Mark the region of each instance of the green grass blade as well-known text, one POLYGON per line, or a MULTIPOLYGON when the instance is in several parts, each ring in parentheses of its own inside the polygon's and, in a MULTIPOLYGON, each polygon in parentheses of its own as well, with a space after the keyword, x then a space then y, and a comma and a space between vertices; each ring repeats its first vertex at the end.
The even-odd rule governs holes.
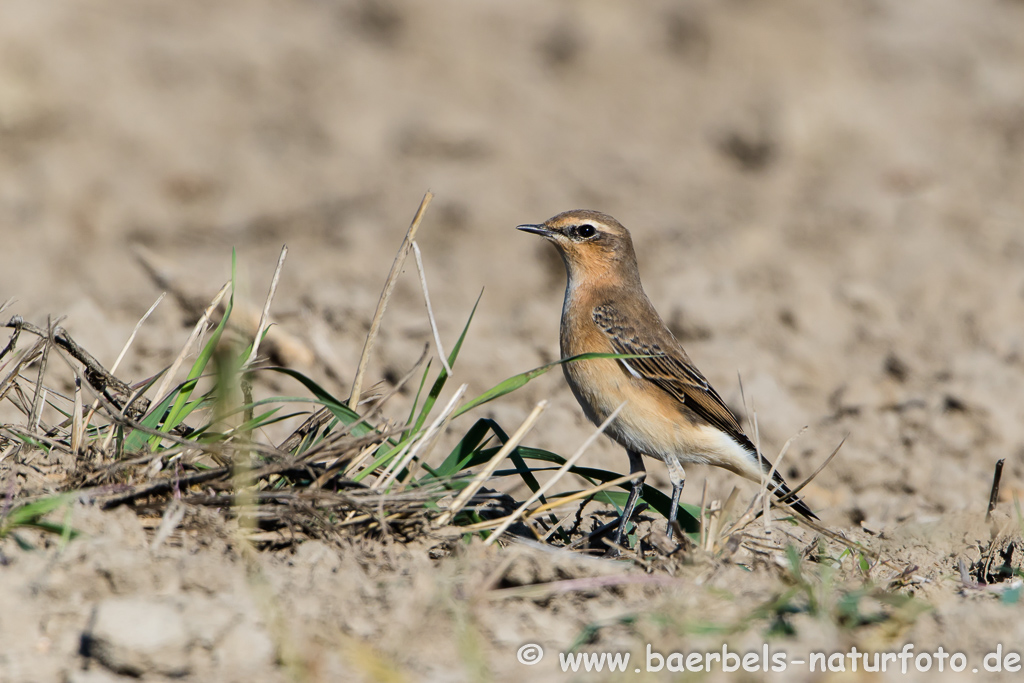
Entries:
POLYGON ((487 435, 492 430, 493 420, 484 418, 478 420, 465 434, 443 463, 433 471, 433 476, 438 479, 445 479, 455 475, 459 471, 465 468, 465 463, 473 459, 473 455, 477 451, 487 435))
POLYGON ((259 371, 271 371, 286 375, 298 381, 310 391, 322 405, 326 408, 341 422, 345 424, 359 423, 351 429, 351 433, 356 436, 362 436, 375 430, 365 422, 363 417, 343 404, 314 381, 302 373, 285 367, 270 366, 270 367, 259 368, 259 371))
POLYGON ((167 417, 160 427, 161 431, 169 431, 180 424, 184 417, 183 413, 200 376, 203 375, 215 351, 227 322, 230 311, 231 303, 229 300, 228 308, 191 368, 187 376, 187 381, 178 393, 167 417))
POLYGON ((31 447, 42 451, 49 454, 50 448, 46 444, 35 439, 28 435, 16 433, 11 433, 11 437, 18 440, 31 447))
MULTIPOLYGON (((175 427, 179 425, 197 409, 213 403, 215 399, 211 394, 186 402, 179 412, 174 424, 165 430, 164 425, 170 424, 170 405, 187 392, 190 396, 199 380, 197 379, 184 381, 178 388, 171 392, 161 404, 147 414, 139 424, 145 427, 165 432, 169 432, 175 427)), ((138 451, 148 442, 151 449, 156 449, 162 440, 160 436, 149 434, 140 430, 131 430, 125 439, 124 447, 127 454, 138 451)))
POLYGON ((522 387, 532 380, 544 374, 554 367, 571 362, 594 359, 616 359, 649 358, 650 355, 595 353, 594 353, 586 353, 558 360, 511 377, 463 405, 453 414, 454 418, 481 405, 510 393, 522 387))
MULTIPOLYGON (((272 396, 240 405, 224 413, 221 417, 225 418, 240 414, 244 414, 248 412, 253 412, 258 408, 265 406, 276 406, 286 403, 298 403, 320 405, 320 402, 314 399, 303 397, 279 396, 272 396)), ((302 413, 296 413, 291 416, 297 415, 302 413)), ((196 432, 201 431, 197 428, 196 432)))
POLYGON ((404 447, 410 443, 416 435, 412 435, 403 439, 393 446, 389 443, 382 444, 381 448, 376 452, 379 454, 374 460, 371 465, 366 467, 360 472, 352 478, 352 481, 359 482, 398 455, 404 447))
MULTIPOLYGON (((418 403, 427 379, 432 361, 432 359, 429 359, 424 370, 419 386, 415 395, 413 403, 406 423, 412 425, 415 417, 418 403)), ((403 432, 402 436, 403 440, 408 434, 403 432)))
MULTIPOLYGON (((671 505, 671 498, 652 486, 645 484, 640 496, 664 517, 668 518, 671 505)), ((699 518, 700 512, 697 506, 681 503, 677 519, 682 529, 688 533, 699 532, 699 518)), ((592 484, 607 482, 620 477, 619 473, 588 467, 574 466, 568 471, 582 477, 592 484)), ((527 460, 536 460, 561 465, 565 463, 565 458, 545 450, 521 446, 512 452, 527 460)), ((605 491, 597 494, 596 499, 611 503, 621 510, 628 493, 622 493, 605 491)), ((494 448, 477 451, 471 460, 465 463, 464 468, 475 467, 487 462, 499 449, 494 448)), ((628 491, 629 483, 623 483, 618 486, 628 491)))
POLYGON ((65 494, 50 497, 18 506, 9 511, 3 519, 5 525, 15 526, 24 524, 30 521, 37 519, 70 502, 75 497, 71 494, 65 494))
MULTIPOLYGON (((540 487, 539 483, 533 475, 531 470, 526 463, 518 449, 515 449, 508 455, 521 479, 525 482, 532 492, 536 492, 540 487)), ((542 495, 539 500, 542 504, 546 503, 546 498, 542 495)))
POLYGON ((54 523, 42 520, 42 517, 59 508, 70 503, 75 498, 74 493, 53 496, 18 506, 9 511, 7 515, 0 519, 0 540, 18 528, 35 528, 67 537, 77 536, 79 532, 70 529, 69 525, 54 523))
POLYGON ((60 536, 63 542, 79 537, 81 533, 68 525, 67 523, 57 523, 45 521, 33 521, 20 525, 24 528, 33 528, 60 536))
MULTIPOLYGON (((175 389, 156 407, 152 407, 139 423, 150 429, 156 429, 162 416, 166 413, 173 399, 180 390, 180 386, 175 389)), ((150 440, 150 435, 133 429, 126 438, 124 446, 127 452, 134 452, 140 450, 150 440)), ((168 366, 148 380, 139 395, 143 395, 169 370, 168 366)))
POLYGON ((298 455, 304 453, 327 437, 331 432, 339 423, 338 419, 332 417, 331 421, 321 429, 316 429, 311 431, 305 435, 292 453, 292 455, 298 455))
MULTIPOLYGON (((186 382, 181 385, 173 391, 159 404, 151 410, 139 423, 144 427, 155 430, 159 428, 161 422, 166 415, 172 403, 176 398, 186 382)), ((134 430, 129 433, 125 441, 126 452, 135 452, 141 449, 153 437, 149 434, 139 430, 134 430)))
MULTIPOLYGON (((237 281, 237 254, 233 248, 232 253, 231 276, 231 294, 222 316, 214 331, 190 369, 186 380, 197 380, 204 373, 216 350, 221 337, 233 310, 234 297, 237 281)), ((195 387, 195 383, 183 389, 179 392, 167 417, 160 426, 161 431, 167 432, 179 425, 184 418, 183 412, 195 387)), ((151 446, 155 448, 159 443, 160 437, 155 436, 150 439, 151 446)))
POLYGON ((206 427, 196 431, 194 435, 198 437, 201 436, 204 441, 210 441, 214 442, 221 441, 230 437, 249 432, 301 415, 306 414, 300 412, 274 416, 280 408, 278 407, 256 416, 238 426, 231 429, 230 433, 206 431, 206 427))
MULTIPOLYGON (((492 432, 503 444, 509 437, 493 419, 481 418, 475 423, 456 447, 436 470, 428 470, 429 475, 418 482, 420 485, 442 479, 449 479, 459 472, 478 464, 476 455, 480 452, 481 446, 488 431, 492 432)), ((508 455, 516 471, 533 493, 541 486, 516 449, 508 455)), ((492 455, 497 451, 493 449, 489 451, 492 455)), ((541 496, 541 503, 545 502, 541 496)))
MULTIPOLYGON (((443 388, 448 378, 448 372, 442 368, 425 400, 415 424, 411 430, 412 433, 416 433, 421 429, 443 388)), ((481 290, 467 321, 454 347, 449 355, 448 362, 449 367, 453 367, 460 351, 471 323, 483 294, 483 290, 481 290)), ((458 411, 457 414, 466 411, 458 411)))

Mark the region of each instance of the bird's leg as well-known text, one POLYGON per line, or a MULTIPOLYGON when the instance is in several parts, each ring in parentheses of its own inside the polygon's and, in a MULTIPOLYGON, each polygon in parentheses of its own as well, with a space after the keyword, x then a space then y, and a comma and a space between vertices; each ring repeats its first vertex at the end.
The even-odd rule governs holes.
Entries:
POLYGON ((673 538, 674 532, 674 528, 678 512, 678 504, 685 482, 685 472, 677 457, 671 456, 665 460, 671 482, 673 487, 672 491, 670 512, 667 533, 669 540, 673 538))
POLYGON ((621 546, 623 533, 633 513, 646 477, 646 471, 641 454, 631 450, 627 450, 630 466, 630 474, 641 474, 633 481, 628 499, 618 526, 612 540, 614 545, 609 550, 609 554, 617 555, 617 546, 621 546))

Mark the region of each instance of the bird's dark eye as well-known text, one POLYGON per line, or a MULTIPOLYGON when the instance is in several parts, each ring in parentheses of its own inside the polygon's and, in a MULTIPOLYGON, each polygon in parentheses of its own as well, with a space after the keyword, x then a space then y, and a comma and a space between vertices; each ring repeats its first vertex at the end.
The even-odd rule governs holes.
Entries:
POLYGON ((596 234, 597 230, 593 225, 585 224, 578 227, 576 231, 577 235, 582 238, 586 239, 592 237, 596 234))

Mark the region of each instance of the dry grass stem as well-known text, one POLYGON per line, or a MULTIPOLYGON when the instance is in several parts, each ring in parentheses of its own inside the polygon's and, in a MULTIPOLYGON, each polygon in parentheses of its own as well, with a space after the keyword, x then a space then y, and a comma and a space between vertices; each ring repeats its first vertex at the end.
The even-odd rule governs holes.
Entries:
POLYGON ((22 328, 23 321, 20 316, 15 316, 7 323, 7 327, 14 328, 9 338, 7 343, 1 351, 0 349, 0 360, 1 360, 16 347, 22 328))
POLYGON ((191 333, 179 354, 165 374, 154 394, 154 402, 158 404, 164 397, 174 381, 174 377, 188 354, 213 315, 223 298, 232 287, 232 282, 224 284, 204 311, 202 315, 193 328, 191 333))
POLYGON ((457 390, 441 412, 421 435, 409 443, 403 451, 393 459, 386 469, 381 474, 377 484, 373 488, 377 490, 386 490, 394 481, 402 470, 406 468, 422 449, 429 447, 441 432, 460 402, 468 387, 467 383, 463 384, 457 390))
POLYGON ((81 379, 76 372, 75 380, 75 384, 73 410, 71 424, 71 450, 73 454, 77 455, 81 449, 85 423, 83 413, 83 404, 81 394, 81 379))
POLYGON ((159 548, 180 524, 184 517, 186 511, 186 507, 179 499, 172 499, 166 507, 162 516, 160 525, 150 545, 151 550, 155 550, 159 548))
MULTIPOLYGON (((127 412, 136 400, 143 394, 147 386, 143 385, 136 390, 125 403, 124 408, 117 413, 120 419, 127 419, 127 412)), ((101 447, 104 452, 108 450, 116 432, 116 425, 113 421, 103 442, 101 447)))
POLYGON ((848 437, 848 433, 830 454, 816 469, 813 473, 806 478, 798 485, 792 489, 790 494, 785 497, 787 501, 795 499, 796 495, 818 476, 839 452, 848 437))
POLYGON ((986 514, 986 521, 991 520, 991 515, 997 504, 1002 473, 1005 459, 999 459, 995 465, 992 484, 986 514))
POLYGON ((706 506, 708 490, 708 481, 706 477, 704 480, 700 502, 700 528, 699 545, 701 548, 705 547, 706 541, 706 506))
MULTIPOLYGON (((193 280, 177 276, 169 269, 157 264, 158 260, 155 254, 140 246, 135 246, 133 250, 135 256, 157 287, 169 292, 190 320, 198 320, 204 311, 206 303, 205 295, 200 295, 189 291, 193 280)), ((270 326, 266 333, 261 335, 261 347, 270 349, 270 353, 278 358, 282 365, 290 367, 310 367, 317 356, 303 341, 280 327, 270 326)), ((243 301, 235 301, 231 311, 230 327, 246 337, 254 337, 259 326, 261 311, 243 301)))
POLYGON ((54 332, 54 324, 48 319, 45 342, 42 348, 38 371, 36 386, 31 411, 28 417, 27 425, 30 432, 38 432, 46 390, 43 383, 48 362, 49 350, 53 344, 54 332))
POLYGON ((258 355, 260 345, 269 321, 270 308, 275 295, 283 265, 288 253, 288 248, 283 244, 279 257, 265 302, 262 310, 250 353, 242 365, 243 370, 251 366, 255 361, 258 355))
POLYGON ((116 372, 134 341, 139 331, 151 315, 166 296, 165 292, 160 294, 156 300, 137 322, 132 331, 109 370, 112 375, 116 372))
POLYGON ((394 288, 425 212, 433 197, 432 193, 428 191, 424 196, 396 256, 381 295, 365 341, 353 383, 348 405, 350 409, 356 410, 360 399, 365 372, 374 343, 379 330, 382 318, 394 288))
MULTIPOLYGON (((138 333, 144 324, 166 296, 166 292, 160 294, 156 300, 139 320, 120 351, 109 371, 112 374, 114 374, 133 343, 138 333)), ((85 420, 85 424, 90 424, 99 406, 98 402, 94 401, 85 420)), ((80 389, 80 378, 77 385, 80 389)))
MULTIPOLYGON (((787 440, 777 456, 768 473, 766 478, 768 482, 773 482, 777 471, 792 442, 802 434, 808 428, 805 426, 795 435, 787 440)), ((764 516, 765 534, 771 534, 770 516, 768 513, 768 508, 772 500, 772 494, 767 485, 761 494, 764 498, 765 504, 764 516)), ((775 487, 774 483, 770 486, 775 487)))
POLYGON ((347 475, 352 471, 356 470, 369 458, 374 454, 379 447, 378 443, 371 443, 355 456, 351 461, 351 465, 346 466, 348 462, 340 457, 334 459, 325 464, 326 468, 325 472, 315 481, 313 488, 321 488, 325 485, 327 481, 344 468, 344 474, 347 475))
MULTIPOLYGON (((781 465, 783 459, 794 440, 800 436, 809 428, 805 426, 785 442, 768 473, 767 478, 769 482, 773 482, 775 474, 781 465)), ((764 514, 766 533, 770 533, 769 524, 769 516, 766 511, 764 514)), ((771 501, 771 493, 766 489, 763 494, 766 501, 771 501)), ((790 508, 789 504, 796 499, 787 497, 787 499, 783 504, 790 508)))
POLYGON ((345 476, 350 478, 355 475, 358 471, 367 461, 371 459, 378 448, 377 444, 371 444, 354 458, 349 465, 346 466, 343 472, 345 476))
POLYGON ((524 516, 527 519, 532 519, 547 512, 582 499, 590 498, 603 491, 614 488, 626 483, 634 481, 640 474, 632 473, 611 480, 584 490, 573 493, 537 507, 524 516))
POLYGON ((576 511, 570 511, 562 517, 543 534, 540 539, 542 542, 546 542, 555 532, 576 515, 576 511))
MULTIPOLYGON (((589 498, 603 491, 611 489, 636 479, 640 474, 632 473, 608 481, 584 490, 578 491, 539 506, 523 515, 523 520, 532 520, 538 516, 583 499, 589 498)), ((513 514, 502 517, 458 527, 460 530, 473 531, 479 531, 494 528, 511 518, 513 514)))
MULTIPOLYGON (((434 429, 434 433, 428 438, 426 436, 422 437, 407 459, 409 463, 407 472, 401 483, 401 488, 406 488, 418 472, 421 464, 428 459, 437 441, 438 436, 445 431, 464 394, 469 384, 462 384, 456 393, 439 416, 441 423, 434 429)), ((403 469, 399 468, 396 473, 403 469)))
POLYGON ((33 362, 39 357, 46 342, 46 338, 41 338, 36 341, 32 347, 21 355, 18 359, 14 361, 10 371, 0 381, 0 400, 6 398, 8 393, 13 389, 20 392, 20 388, 16 380, 20 375, 22 368, 33 362))
POLYGON ((419 247, 417 243, 413 241, 412 246, 417 267, 421 286, 432 332, 439 358, 445 370, 450 377, 452 374, 452 369, 448 363, 446 354, 442 344, 430 300, 424 268, 419 247))
POLYGON ((770 478, 764 471, 763 462, 764 461, 761 449, 757 414, 755 410, 752 417, 754 427, 755 447, 761 476, 760 499, 763 505, 764 529, 766 534, 771 534, 771 519, 769 514, 771 497, 769 488, 770 478))

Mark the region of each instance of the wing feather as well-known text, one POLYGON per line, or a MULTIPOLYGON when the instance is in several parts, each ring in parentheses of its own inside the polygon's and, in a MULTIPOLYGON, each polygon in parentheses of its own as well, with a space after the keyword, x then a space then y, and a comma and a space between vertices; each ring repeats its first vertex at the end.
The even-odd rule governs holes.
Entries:
MULTIPOLYGON (((626 370, 637 379, 650 382, 674 397, 696 415, 724 432, 747 450, 754 457, 758 457, 765 472, 771 471, 771 463, 763 455, 759 455, 754 445, 743 431, 737 418, 701 373, 693 365, 667 328, 664 339, 646 337, 630 320, 609 304, 603 304, 593 309, 593 319, 599 328, 604 331, 616 353, 647 357, 620 359, 626 370)), ((771 486, 780 497, 788 499, 793 508, 810 519, 818 519, 801 499, 790 499, 789 490, 780 472, 776 471, 771 486)))
POLYGON ((650 357, 629 359, 624 365, 635 376, 654 384, 674 397, 703 419, 722 430, 753 452, 753 446, 742 430, 736 417, 702 374, 690 363, 688 358, 656 340, 644 338, 634 325, 629 324, 612 306, 605 304, 595 308, 593 314, 594 321, 605 333, 617 353, 650 357))

